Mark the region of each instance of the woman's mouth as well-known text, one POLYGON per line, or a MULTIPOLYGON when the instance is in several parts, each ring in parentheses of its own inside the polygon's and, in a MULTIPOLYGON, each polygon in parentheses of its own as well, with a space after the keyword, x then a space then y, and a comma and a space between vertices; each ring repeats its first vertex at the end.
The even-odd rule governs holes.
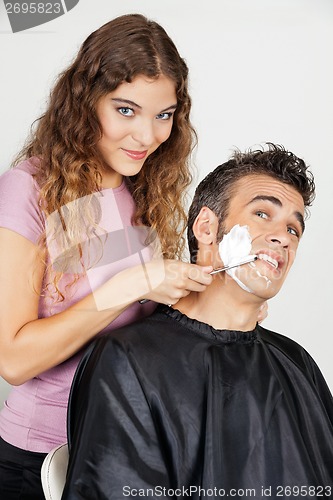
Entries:
POLYGON ((147 153, 147 150, 143 151, 136 151, 124 149, 122 147, 122 149, 127 156, 134 160, 142 160, 146 157, 147 153))

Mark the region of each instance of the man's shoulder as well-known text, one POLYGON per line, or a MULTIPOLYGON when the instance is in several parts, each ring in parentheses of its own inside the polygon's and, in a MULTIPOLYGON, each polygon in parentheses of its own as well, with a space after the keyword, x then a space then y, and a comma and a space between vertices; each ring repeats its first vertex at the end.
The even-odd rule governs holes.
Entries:
POLYGON ((279 332, 267 329, 261 326, 258 326, 258 329, 261 339, 265 342, 278 345, 282 347, 289 348, 293 348, 299 350, 304 350, 304 348, 298 343, 289 337, 279 332))
POLYGON ((261 326, 258 328, 259 332, 259 336, 260 340, 270 348, 277 351, 286 357, 295 364, 303 371, 309 371, 312 363, 312 359, 310 355, 305 348, 301 346, 298 342, 280 333, 266 329, 261 326))
POLYGON ((170 337, 176 336, 174 326, 167 316, 155 311, 149 316, 126 325, 122 326, 110 331, 94 340, 89 350, 99 351, 99 355, 106 351, 125 351, 144 348, 148 344, 156 344, 160 345, 168 337, 168 344, 170 341, 170 337))

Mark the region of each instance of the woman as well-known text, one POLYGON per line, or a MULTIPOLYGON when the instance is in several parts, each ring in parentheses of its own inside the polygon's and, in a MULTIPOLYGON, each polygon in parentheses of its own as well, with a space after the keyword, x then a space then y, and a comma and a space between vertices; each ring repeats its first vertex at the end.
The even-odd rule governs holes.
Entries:
POLYGON ((0 499, 36 499, 43 498, 40 482, 40 467, 46 453, 66 439, 66 409, 71 381, 83 348, 97 334, 131 322, 153 311, 155 302, 173 304, 191 291, 202 291, 211 282, 210 269, 179 261, 183 247, 182 233, 186 222, 183 204, 184 191, 191 181, 189 159, 195 135, 189 120, 191 102, 187 90, 187 67, 173 43, 162 27, 140 15, 125 15, 107 23, 88 37, 71 66, 61 74, 51 94, 47 111, 38 121, 34 133, 12 169, 3 174, 0 181, 0 375, 14 386, 0 415, 0 499), (140 225, 150 228, 148 247, 147 234, 138 250, 137 242, 142 236, 135 236, 132 251, 122 253, 132 236, 131 230, 140 225), (149 260, 157 242, 163 259, 149 260), (144 298, 150 300, 144 304, 139 301, 144 298))

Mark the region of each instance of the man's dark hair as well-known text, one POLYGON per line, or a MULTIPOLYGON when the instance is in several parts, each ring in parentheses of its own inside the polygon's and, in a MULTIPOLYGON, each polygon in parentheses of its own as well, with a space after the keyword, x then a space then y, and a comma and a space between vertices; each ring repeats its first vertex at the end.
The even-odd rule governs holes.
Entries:
POLYGON ((294 188, 302 196, 305 207, 310 207, 315 197, 315 187, 313 175, 304 161, 285 149, 283 146, 267 143, 267 148, 250 150, 243 153, 237 150, 226 163, 220 165, 203 179, 198 186, 189 210, 188 225, 188 240, 191 262, 195 262, 198 248, 197 241, 192 229, 194 222, 202 207, 206 206, 214 212, 219 221, 219 228, 217 237, 218 243, 222 239, 224 232, 224 222, 228 214, 230 201, 234 194, 234 187, 238 180, 248 175, 267 175, 294 188))

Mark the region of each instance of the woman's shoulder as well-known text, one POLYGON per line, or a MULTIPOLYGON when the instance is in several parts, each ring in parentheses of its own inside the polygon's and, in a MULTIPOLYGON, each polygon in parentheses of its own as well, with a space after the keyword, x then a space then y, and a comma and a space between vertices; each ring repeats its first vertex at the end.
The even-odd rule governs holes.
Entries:
POLYGON ((34 175, 37 165, 33 159, 29 159, 21 162, 12 168, 3 173, 0 177, 0 227, 10 229, 26 237, 35 243, 38 239, 44 227, 44 218, 40 206, 39 190, 34 175))
POLYGON ((35 181, 34 176, 37 170, 38 159, 34 157, 22 161, 13 167, 9 169, 2 173, 0 177, 0 187, 4 186, 8 189, 9 187, 10 189, 12 182, 16 190, 21 188, 23 188, 22 183, 24 183, 24 189, 26 189, 26 185, 29 184, 35 186, 37 189, 37 185, 35 181), (17 185, 17 183, 20 178, 20 181, 17 185))

